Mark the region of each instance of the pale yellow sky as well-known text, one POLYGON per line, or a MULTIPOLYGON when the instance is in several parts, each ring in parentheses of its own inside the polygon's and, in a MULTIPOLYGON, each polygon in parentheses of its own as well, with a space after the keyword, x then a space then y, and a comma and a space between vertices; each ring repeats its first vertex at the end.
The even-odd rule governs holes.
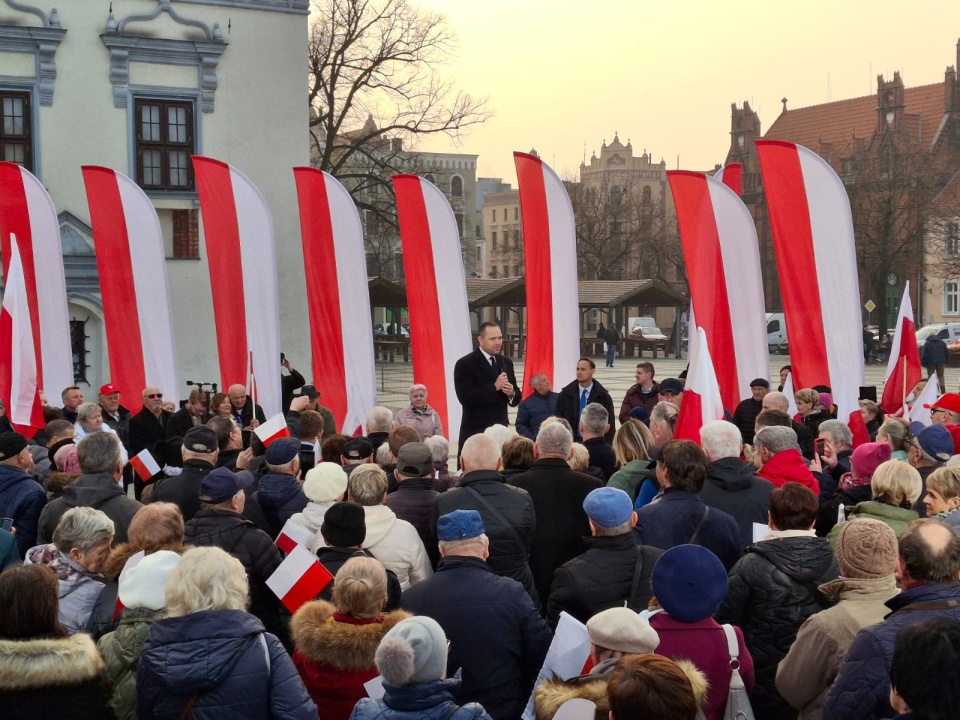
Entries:
MULTIPOLYGON (((586 147, 587 158, 618 131, 623 143, 630 137, 637 155, 646 148, 673 167, 701 170, 723 161, 729 144, 730 104, 747 100, 759 112, 764 132, 781 112, 780 98, 787 96, 791 108, 875 93, 877 74, 900 70, 907 87, 943 81, 945 67, 956 63, 956 44, 960 34, 960 4, 955 0, 915 0, 909 4, 884 0, 808 0, 801 2, 666 0, 659 2, 611 0, 420 0, 420 4, 443 12, 459 38, 459 57, 449 71, 471 94, 488 96, 497 116, 468 135, 459 151, 480 155, 478 175, 516 182, 511 152, 533 148, 564 177, 576 175, 586 147)), ((424 144, 424 149, 455 150, 447 141, 424 144)))

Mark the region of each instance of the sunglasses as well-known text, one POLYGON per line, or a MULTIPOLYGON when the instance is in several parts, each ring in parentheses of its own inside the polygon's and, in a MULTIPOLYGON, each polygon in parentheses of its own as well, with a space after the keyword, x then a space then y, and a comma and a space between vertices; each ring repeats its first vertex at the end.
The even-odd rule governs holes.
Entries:
POLYGON ((155 394, 149 394, 144 396, 145 399, 162 399, 163 395, 162 393, 157 393, 155 394))

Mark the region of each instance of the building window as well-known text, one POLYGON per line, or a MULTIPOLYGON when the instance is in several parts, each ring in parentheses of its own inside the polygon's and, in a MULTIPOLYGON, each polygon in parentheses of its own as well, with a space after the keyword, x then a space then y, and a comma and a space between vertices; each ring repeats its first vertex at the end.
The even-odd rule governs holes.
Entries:
POLYGON ((642 203, 645 205, 649 205, 651 202, 651 194, 652 196, 651 190, 649 186, 645 186, 642 191, 642 203))
POLYGON ((28 93, 20 92, 0 92, 0 101, 2 101, 2 127, 0 127, 0 155, 4 161, 16 163, 32 171, 33 167, 31 125, 30 97, 28 93))
POLYGON ((194 181, 191 155, 195 153, 193 117, 193 102, 138 99, 135 103, 137 171, 137 181, 144 189, 181 191, 194 190, 194 181))
POLYGON ((949 222, 945 224, 944 237, 944 256, 951 257, 960 254, 960 223, 954 222, 949 222))
POLYGON ((496 265, 493 265, 491 270, 490 277, 494 279, 498 277, 498 269, 496 265))
POLYGON ((173 230, 173 258, 180 259, 199 259, 199 234, 198 211, 191 208, 191 210, 172 210, 173 230))
POLYGON ((619 186, 612 186, 610 194, 610 198, 611 204, 617 205, 621 204, 622 200, 623 189, 619 186))
POLYGON ((519 219, 519 209, 518 207, 514 207, 514 219, 515 221, 519 219))
POLYGON ((451 195, 454 197, 463 197, 463 179, 459 176, 453 176, 451 180, 451 195))
POLYGON ((493 209, 492 212, 492 222, 496 222, 497 220, 497 213, 496 209, 493 209))
POLYGON ((945 281, 943 287, 943 314, 951 316, 960 315, 960 281, 945 281))
POLYGON ((521 266, 518 264, 514 266, 514 276, 519 278, 522 274, 521 270, 521 266))
POLYGON ((491 245, 493 250, 497 250, 497 232, 492 230, 491 235, 491 245))
POLYGON ((72 354, 74 383, 87 382, 86 372, 88 371, 86 341, 88 337, 85 332, 85 328, 86 320, 70 320, 70 333, 72 354))
POLYGON ((520 248, 521 244, 520 239, 520 234, 519 230, 514 230, 513 232, 514 248, 520 248))

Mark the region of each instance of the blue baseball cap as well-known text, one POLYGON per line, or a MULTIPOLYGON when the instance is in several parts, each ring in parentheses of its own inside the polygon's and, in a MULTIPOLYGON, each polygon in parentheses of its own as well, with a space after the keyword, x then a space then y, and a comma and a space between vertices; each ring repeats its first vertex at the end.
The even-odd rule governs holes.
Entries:
POLYGON ((254 481, 253 475, 247 471, 242 471, 235 473, 224 467, 213 469, 201 482, 199 498, 202 502, 217 504, 228 501, 235 496, 238 492, 251 486, 254 481))
POLYGON ((485 532, 481 516, 477 510, 457 510, 439 517, 437 528, 439 541, 455 541, 476 538, 485 532))
POLYGON ((591 521, 604 528, 612 528, 622 525, 631 519, 634 510, 632 501, 627 493, 620 489, 611 487, 603 487, 592 490, 586 497, 583 503, 583 508, 591 521))
POLYGON ((291 437, 285 437, 274 440, 266 449, 265 454, 266 463, 277 466, 287 464, 300 454, 301 443, 299 439, 291 437))

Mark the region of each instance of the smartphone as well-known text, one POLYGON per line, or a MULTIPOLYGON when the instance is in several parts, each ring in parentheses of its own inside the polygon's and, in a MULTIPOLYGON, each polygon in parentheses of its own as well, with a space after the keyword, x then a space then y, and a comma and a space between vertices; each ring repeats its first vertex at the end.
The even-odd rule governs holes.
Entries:
POLYGON ((825 439, 821 438, 817 438, 815 441, 815 454, 818 456, 823 456, 825 452, 825 439))
POLYGON ((0 529, 10 531, 12 527, 13 519, 11 518, 0 518, 0 529))

